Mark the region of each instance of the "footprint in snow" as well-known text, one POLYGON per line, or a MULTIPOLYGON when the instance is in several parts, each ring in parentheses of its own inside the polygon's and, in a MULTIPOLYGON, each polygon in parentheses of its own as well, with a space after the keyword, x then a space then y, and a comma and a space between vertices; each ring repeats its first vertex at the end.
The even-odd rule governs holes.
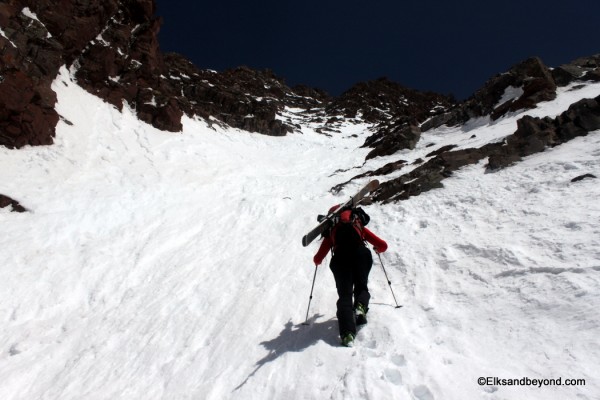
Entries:
POLYGON ((400 372, 398 370, 394 369, 387 368, 386 370, 385 368, 384 375, 385 379, 395 385, 400 386, 402 385, 402 376, 400 372))
POLYGON ((420 400, 435 400, 434 396, 433 395, 426 386, 422 385, 418 385, 420 386, 416 386, 413 390, 413 394, 420 400))
POLYGON ((13 344, 10 348, 9 350, 9 354, 11 357, 17 355, 21 353, 17 346, 18 346, 17 344, 13 344))
POLYGON ((406 366, 406 360, 404 356, 403 355, 393 354, 390 359, 392 363, 399 367, 406 366))

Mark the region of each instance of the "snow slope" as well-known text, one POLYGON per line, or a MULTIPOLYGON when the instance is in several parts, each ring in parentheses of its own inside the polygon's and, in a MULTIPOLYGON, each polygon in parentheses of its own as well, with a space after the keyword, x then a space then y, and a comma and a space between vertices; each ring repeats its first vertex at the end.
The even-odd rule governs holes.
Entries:
MULTIPOLYGON (((359 173, 368 149, 361 149, 367 125, 345 124, 340 135, 326 137, 309 128, 288 137, 270 137, 211 126, 200 120, 185 119, 182 134, 164 133, 140 122, 127 108, 121 113, 77 87, 64 68, 54 84, 61 116, 55 145, 11 151, 0 148, 0 190, 32 211, 21 215, 0 210, 0 399, 330 399, 599 399, 600 387, 595 374, 600 356, 598 341, 600 294, 600 188, 594 178, 571 183, 569 179, 588 172, 600 177, 600 131, 529 158, 516 166, 488 175, 482 165, 467 167, 445 181, 445 187, 397 204, 368 206, 373 231, 388 241, 390 248, 382 257, 402 308, 397 310, 377 258, 371 274, 372 305, 369 325, 359 333, 357 348, 338 347, 335 282, 325 266, 319 268, 307 326, 303 326, 314 269, 311 258, 319 243, 303 249, 299 238, 316 224, 315 216, 352 194, 364 181, 349 185, 339 197, 329 194, 329 188, 359 173), (585 379, 585 386, 526 386, 478 385, 478 377, 562 379, 585 379)), ((414 152, 401 154, 406 159, 421 157, 439 145, 497 140, 515 131, 517 114, 496 122, 478 121, 465 128, 442 128, 426 134, 414 152)), ((571 88, 529 114, 555 115, 579 98, 600 95, 600 85, 575 90, 571 88)), ((398 157, 372 159, 363 169, 371 169, 398 157)))

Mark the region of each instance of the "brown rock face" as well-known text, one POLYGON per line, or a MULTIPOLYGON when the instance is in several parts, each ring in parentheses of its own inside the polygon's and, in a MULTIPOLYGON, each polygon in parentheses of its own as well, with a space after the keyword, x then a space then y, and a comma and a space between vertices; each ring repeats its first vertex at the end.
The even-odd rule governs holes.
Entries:
POLYGON ((404 116, 406 122, 415 123, 422 122, 436 113, 440 113, 455 104, 454 100, 446 96, 431 92, 422 92, 405 87, 386 78, 381 78, 376 80, 358 83, 339 97, 333 100, 326 108, 329 115, 342 115, 346 118, 355 118, 358 114, 367 122, 379 123, 383 121, 394 120, 404 116))
POLYGON ((567 64, 558 67, 552 70, 552 74, 555 81, 558 86, 565 86, 577 80, 584 81, 600 81, 600 53, 592 56, 577 59, 567 64))
POLYGON ((20 213, 25 212, 28 210, 25 208, 16 201, 9 197, 5 195, 0 194, 0 208, 5 208, 10 206, 12 212, 16 212, 20 213))
MULTIPOLYGON (((584 99, 570 106, 569 109, 556 118, 537 118, 526 116, 517 121, 517 131, 505 139, 503 143, 492 143, 479 148, 475 148, 452 151, 450 146, 428 154, 433 157, 413 171, 398 178, 382 183, 374 196, 374 200, 386 202, 406 199, 432 189, 442 187, 441 181, 463 166, 476 163, 489 156, 487 168, 490 172, 507 167, 527 156, 566 142, 576 137, 586 135, 590 132, 600 129, 600 96, 594 99, 584 99)), ((339 186, 332 190, 340 190, 339 186)), ((379 175, 385 172, 379 171, 379 175)))
POLYGON ((451 97, 429 92, 422 92, 407 88, 384 77, 373 81, 363 82, 358 84, 331 102, 326 109, 328 114, 334 116, 338 115, 344 118, 353 118, 360 117, 365 121, 375 123, 374 134, 367 138, 363 146, 373 148, 366 158, 370 159, 379 156, 390 155, 402 149, 413 149, 420 138, 421 132, 419 124, 435 116, 443 113, 455 106, 455 100, 451 97))
POLYGON ((507 72, 493 77, 479 90, 471 97, 448 112, 431 119, 420 127, 424 131, 446 124, 450 126, 462 124, 473 118, 490 115, 493 121, 508 113, 516 110, 534 108, 539 102, 553 100, 556 96, 556 84, 550 71, 539 58, 530 58, 514 66, 507 72), (506 99, 503 103, 503 97, 511 90, 518 94, 513 98, 506 99))
POLYGON ((50 86, 59 69, 61 57, 61 44, 48 35, 48 31, 39 21, 32 19, 24 9, 27 5, 25 1, 13 0, 0 4, 0 24, 4 33, 0 37, 0 144, 10 148, 17 148, 27 145, 45 145, 53 143, 54 128, 60 118, 54 109, 56 97, 50 86))
MULTIPOLYGON (((91 6, 100 8, 101 19, 90 23, 96 28, 85 36, 87 40, 80 52, 75 54, 73 61, 77 67, 76 79, 84 88, 120 109, 127 103, 136 110, 139 118, 159 129, 169 131, 178 131, 182 130, 181 119, 183 112, 177 101, 177 97, 167 78, 168 74, 164 58, 159 48, 158 37, 161 20, 154 16, 155 4, 153 0, 122 1, 114 1, 91 6)), ((85 16, 82 20, 90 18, 85 16)))
POLYGON ((212 71, 199 71, 181 56, 174 54, 166 54, 165 59, 168 66, 170 76, 175 77, 173 85, 182 96, 177 97, 177 101, 186 114, 195 114, 206 117, 212 116, 231 126, 250 131, 276 136, 280 136, 292 131, 293 127, 284 123, 276 118, 277 112, 288 106, 306 109, 318 106, 329 99, 326 93, 303 86, 292 88, 287 87, 282 79, 276 76, 270 70, 258 71, 245 67, 240 67, 219 73, 212 71))
POLYGON ((398 151, 404 149, 414 149, 421 136, 421 129, 416 125, 411 125, 400 122, 394 125, 381 127, 376 134, 370 137, 365 144, 366 146, 375 148, 366 156, 366 160, 379 156, 384 156, 393 154, 398 151))
MULTIPOLYGON (((0 35, 0 114, 0 144, 12 148, 19 148, 25 145, 51 145, 59 117, 54 108, 57 98, 51 87, 60 67, 64 65, 70 66, 83 61, 88 44, 98 36, 106 23, 119 10, 119 4, 116 0, 76 1, 66 1, 32 0, 9 0, 0 5, 0 24, 3 28, 4 35, 0 35)), ((140 2, 129 2, 132 8, 140 2)), ((110 57, 106 57, 105 63, 110 63, 110 57)))
POLYGON ((593 99, 584 99, 570 106, 569 109, 553 120, 547 117, 542 119, 526 116, 517 122, 517 129, 515 133, 507 138, 504 145, 490 155, 488 169, 494 170, 506 167, 525 156, 542 151, 547 147, 552 147, 569 141, 579 136, 586 136, 588 132, 600 129, 600 97, 593 99))

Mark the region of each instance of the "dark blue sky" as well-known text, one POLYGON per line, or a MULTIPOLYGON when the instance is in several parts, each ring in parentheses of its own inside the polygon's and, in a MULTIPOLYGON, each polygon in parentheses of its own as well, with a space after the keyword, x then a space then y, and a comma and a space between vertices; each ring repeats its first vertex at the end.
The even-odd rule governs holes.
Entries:
POLYGON ((323 89, 333 95, 339 95, 356 83, 384 76, 411 88, 455 95, 459 100, 468 97, 494 75, 531 56, 539 56, 548 66, 557 66, 579 57, 600 53, 600 0, 505 0, 501 1, 363 0, 229 1, 157 0, 157 15, 164 18, 159 38, 162 52, 178 52, 187 57, 199 68, 221 70, 243 65, 259 69, 268 68, 284 79, 288 85, 303 84, 323 89))

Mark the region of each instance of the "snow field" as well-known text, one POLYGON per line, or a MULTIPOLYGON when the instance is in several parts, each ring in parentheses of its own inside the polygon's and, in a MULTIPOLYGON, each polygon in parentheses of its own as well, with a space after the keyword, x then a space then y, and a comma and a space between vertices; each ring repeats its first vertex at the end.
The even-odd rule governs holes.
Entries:
MULTIPOLYGON (((318 268, 308 327, 304 323, 314 268, 311 259, 319 243, 303 248, 299 238, 316 224, 315 216, 351 195, 366 179, 349 185, 338 197, 327 193, 331 187, 361 172, 399 158, 416 159, 439 147, 461 141, 467 146, 498 140, 514 131, 519 113, 491 124, 483 120, 464 128, 443 128, 424 134, 415 151, 372 160, 360 170, 369 149, 361 149, 367 125, 346 124, 339 135, 327 137, 307 128, 302 133, 276 138, 221 128, 186 118, 183 133, 160 132, 138 121, 127 107, 121 113, 80 89, 64 69, 55 82, 61 116, 55 145, 12 151, 0 148, 0 190, 32 211, 24 214, 0 212, 0 282, 0 397, 4 399, 413 399, 596 399, 600 389, 594 375, 600 353, 597 341, 600 273, 598 184, 592 178, 571 184, 571 178, 588 172, 600 177, 600 131, 552 149, 494 174, 485 174, 483 163, 465 168, 444 182, 445 187, 400 203, 365 207, 372 218, 371 229, 391 245, 382 258, 401 308, 397 310, 376 256, 371 275, 372 302, 368 327, 360 331, 355 349, 338 347, 335 285, 326 262, 318 268), (586 386, 509 387, 477 385, 479 376, 586 379, 586 386)), ((557 99, 529 112, 555 116, 579 97, 597 97, 600 85, 566 89, 557 99)))

